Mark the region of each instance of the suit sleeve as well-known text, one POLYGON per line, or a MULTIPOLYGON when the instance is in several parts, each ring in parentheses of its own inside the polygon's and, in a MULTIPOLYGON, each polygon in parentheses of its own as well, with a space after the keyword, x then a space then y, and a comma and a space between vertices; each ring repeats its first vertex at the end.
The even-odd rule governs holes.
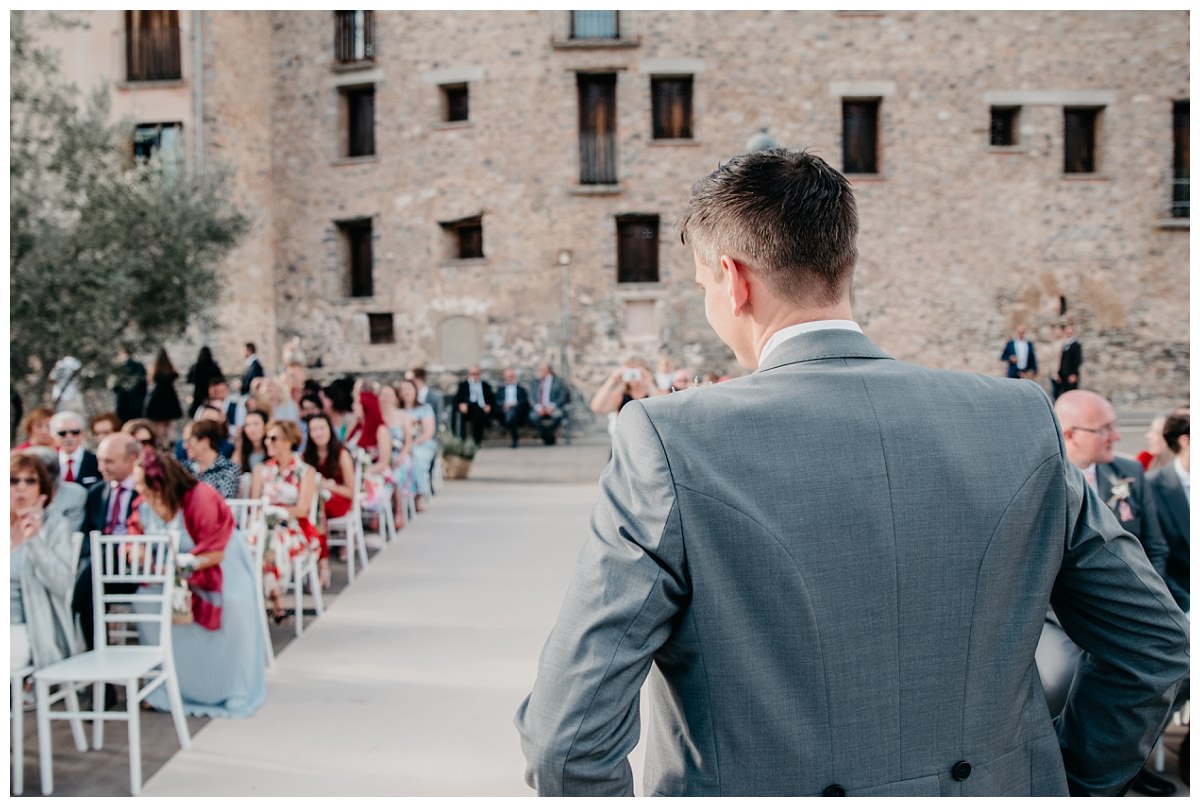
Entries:
POLYGON ((1136 540, 1128 534, 1074 466, 1064 460, 1069 516, 1065 555, 1050 600, 1065 631, 1084 651, 1057 729, 1071 793, 1118 796, 1143 765, 1166 722, 1181 679, 1188 673, 1188 624, 1136 540))
POLYGON ((557 621, 542 652, 534 688, 519 709, 515 719, 527 760, 526 781, 542 795, 633 795, 632 773, 627 759, 639 736, 639 693, 655 653, 669 637, 672 623, 689 594, 677 502, 665 451, 643 406, 635 401, 623 409, 614 438, 613 459, 601 479, 601 496, 592 513, 590 529, 557 621))

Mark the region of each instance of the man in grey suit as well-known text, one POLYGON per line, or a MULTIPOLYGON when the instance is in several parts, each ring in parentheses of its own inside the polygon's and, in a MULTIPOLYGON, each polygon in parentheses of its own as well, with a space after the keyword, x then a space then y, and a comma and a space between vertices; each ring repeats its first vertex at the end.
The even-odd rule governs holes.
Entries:
POLYGON ((1036 384, 928 369, 896 361, 871 343, 851 317, 850 288, 856 256, 857 213, 848 181, 819 158, 778 148, 736 157, 696 185, 684 225, 709 323, 752 375, 630 403, 621 412, 590 530, 556 624, 544 648, 532 692, 517 712, 529 783, 542 794, 633 794, 628 755, 639 739, 639 688, 651 676, 645 790, 664 795, 1053 795, 1120 792, 1141 766, 1164 722, 1188 660, 1186 621, 1139 548, 1067 460, 1049 400, 1036 384), (1090 651, 1057 730, 1050 720, 1033 659, 1046 608, 1053 601, 1071 635, 1090 651))
POLYGON ((71 531, 81 530, 84 519, 87 496, 87 489, 79 484, 61 479, 61 470, 58 459, 58 452, 43 446, 35 446, 26 450, 39 458, 46 467, 53 483, 54 493, 51 502, 45 507, 47 516, 57 513, 62 516, 71 531))

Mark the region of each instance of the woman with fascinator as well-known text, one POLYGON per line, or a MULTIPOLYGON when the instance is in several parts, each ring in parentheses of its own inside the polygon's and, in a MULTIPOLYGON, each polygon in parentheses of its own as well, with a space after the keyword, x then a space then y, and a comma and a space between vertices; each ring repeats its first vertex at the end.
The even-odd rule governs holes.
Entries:
MULTIPOLYGON (((235 518, 222 497, 212 487, 193 478, 171 454, 144 446, 135 471, 135 485, 140 495, 139 518, 142 529, 149 534, 177 530, 180 536, 179 561, 191 592, 191 622, 171 626, 176 672, 187 714, 212 717, 250 717, 261 707, 266 695, 263 640, 258 624, 253 558, 242 537, 234 536, 235 518)), ((156 710, 169 711, 165 688, 158 688, 145 701, 156 710)), ((139 632, 142 643, 157 643, 157 625, 139 625, 139 632)))

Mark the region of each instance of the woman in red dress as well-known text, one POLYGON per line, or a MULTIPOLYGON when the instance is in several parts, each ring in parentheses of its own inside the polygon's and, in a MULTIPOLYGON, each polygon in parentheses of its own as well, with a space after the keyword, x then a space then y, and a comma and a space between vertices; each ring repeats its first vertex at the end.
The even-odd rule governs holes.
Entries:
MULTIPOLYGON (((308 418, 308 438, 303 455, 305 463, 315 468, 321 476, 319 495, 330 494, 324 503, 324 514, 326 519, 343 517, 351 510, 352 504, 354 478, 354 465, 351 455, 338 439, 328 416, 322 412, 308 418)), ((328 587, 330 580, 327 543, 328 533, 327 528, 323 523, 320 528, 326 539, 319 565, 319 571, 322 587, 328 587)))

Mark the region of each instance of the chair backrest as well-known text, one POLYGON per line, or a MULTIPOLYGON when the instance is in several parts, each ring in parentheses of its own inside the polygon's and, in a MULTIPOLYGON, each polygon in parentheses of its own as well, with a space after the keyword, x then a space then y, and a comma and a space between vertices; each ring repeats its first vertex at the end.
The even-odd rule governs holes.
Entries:
POLYGON ((311 500, 308 518, 310 524, 316 526, 318 518, 318 507, 320 499, 321 487, 321 474, 314 468, 312 472, 314 476, 314 492, 311 500))
POLYGON ((159 644, 169 650, 171 631, 171 599, 176 566, 175 559, 179 541, 178 531, 139 535, 103 535, 97 530, 90 533, 92 561, 95 639, 95 648, 107 648, 108 625, 115 624, 158 623, 159 644), (109 608, 114 605, 129 605, 133 610, 117 612, 109 608), (127 584, 110 590, 107 584, 127 584))
POLYGON ((366 466, 356 461, 353 464, 355 469, 353 487, 353 494, 351 498, 351 506, 350 517, 358 523, 361 519, 362 515, 362 501, 365 494, 364 486, 365 478, 365 470, 366 466))
POLYGON ((239 530, 247 531, 251 529, 257 521, 264 520, 264 509, 267 504, 266 497, 255 499, 247 498, 229 499, 225 502, 230 508, 234 516, 236 525, 239 530))
MULTIPOLYGON (((72 607, 74 591, 74 586, 68 586, 64 593, 65 607, 64 613, 72 615, 72 623, 68 638, 68 643, 72 655, 77 654, 84 645, 81 623, 72 607)), ((82 531, 76 531, 71 534, 71 551, 70 556, 73 569, 78 570, 84 536, 82 531)))

